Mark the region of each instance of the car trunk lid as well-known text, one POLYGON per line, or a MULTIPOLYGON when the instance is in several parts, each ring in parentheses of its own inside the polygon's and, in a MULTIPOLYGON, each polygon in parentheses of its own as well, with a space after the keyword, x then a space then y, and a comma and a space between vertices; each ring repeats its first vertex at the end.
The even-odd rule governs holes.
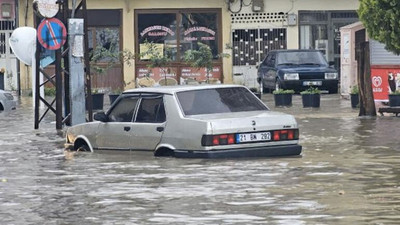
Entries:
POLYGON ((209 134, 234 133, 253 132, 271 130, 288 129, 293 128, 297 128, 297 123, 292 115, 285 114, 277 112, 267 111, 256 111, 252 112, 229 113, 217 114, 212 114, 191 116, 190 118, 201 120, 208 122, 210 126, 208 130, 209 134))

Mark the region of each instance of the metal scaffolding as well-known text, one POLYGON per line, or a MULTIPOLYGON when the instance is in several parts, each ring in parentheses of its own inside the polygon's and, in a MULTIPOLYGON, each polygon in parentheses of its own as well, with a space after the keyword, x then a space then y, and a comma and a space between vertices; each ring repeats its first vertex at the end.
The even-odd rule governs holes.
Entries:
MULTIPOLYGON (((58 130, 62 129, 63 125, 70 125, 71 113, 70 86, 70 75, 69 66, 70 64, 68 39, 66 35, 66 41, 62 48, 55 50, 55 73, 51 75, 46 72, 44 68, 40 68, 41 53, 42 48, 38 40, 36 46, 36 72, 34 75, 35 82, 34 101, 34 128, 38 129, 41 122, 48 112, 52 112, 55 113, 56 121, 56 129, 58 130), (49 101, 40 95, 40 89, 49 83, 55 86, 56 94, 53 100, 49 101), (44 104, 44 112, 40 115, 40 104, 44 104), (40 83, 40 73, 43 74, 43 81, 40 83)), ((86 0, 81 0, 78 5, 76 0, 73 0, 73 6, 71 10, 69 9, 68 0, 60 0, 56 2, 59 6, 59 10, 56 17, 64 23, 68 31, 68 18, 77 18, 76 15, 80 12, 81 17, 84 21, 84 55, 85 89, 87 116, 86 121, 93 121, 92 112, 91 81, 88 49, 87 22, 87 15, 86 0)), ((34 13, 34 22, 35 28, 37 28, 41 19, 38 13, 34 13)), ((37 8, 34 4, 33 9, 37 8)))

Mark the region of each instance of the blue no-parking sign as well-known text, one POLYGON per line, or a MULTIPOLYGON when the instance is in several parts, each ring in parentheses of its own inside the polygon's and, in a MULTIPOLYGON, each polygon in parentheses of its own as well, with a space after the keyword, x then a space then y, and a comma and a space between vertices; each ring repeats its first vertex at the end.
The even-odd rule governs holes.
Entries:
POLYGON ((66 41, 67 35, 66 27, 65 26, 59 19, 55 18, 48 18, 50 19, 45 19, 39 24, 38 29, 38 38, 39 42, 44 48, 52 50, 56 50, 62 47, 66 41))

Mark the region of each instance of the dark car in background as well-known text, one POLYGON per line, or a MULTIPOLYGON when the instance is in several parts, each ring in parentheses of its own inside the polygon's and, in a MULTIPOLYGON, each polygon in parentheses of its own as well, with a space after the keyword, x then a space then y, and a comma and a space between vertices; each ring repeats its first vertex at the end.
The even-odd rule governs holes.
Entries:
POLYGON ((274 50, 270 51, 258 67, 257 79, 263 92, 279 89, 291 89, 297 92, 307 89, 311 86, 316 87, 321 90, 329 91, 329 93, 338 93, 338 73, 334 68, 329 65, 320 51, 316 50, 301 49, 299 50, 274 50))

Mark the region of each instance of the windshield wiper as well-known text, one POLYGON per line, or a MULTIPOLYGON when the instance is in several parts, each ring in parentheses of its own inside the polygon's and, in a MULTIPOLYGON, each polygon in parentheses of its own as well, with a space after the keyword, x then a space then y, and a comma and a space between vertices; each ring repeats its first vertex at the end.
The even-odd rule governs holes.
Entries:
POLYGON ((297 65, 299 64, 291 63, 281 63, 279 64, 277 65, 297 65))
POLYGON ((299 65, 320 65, 322 64, 316 63, 302 63, 299 65))

